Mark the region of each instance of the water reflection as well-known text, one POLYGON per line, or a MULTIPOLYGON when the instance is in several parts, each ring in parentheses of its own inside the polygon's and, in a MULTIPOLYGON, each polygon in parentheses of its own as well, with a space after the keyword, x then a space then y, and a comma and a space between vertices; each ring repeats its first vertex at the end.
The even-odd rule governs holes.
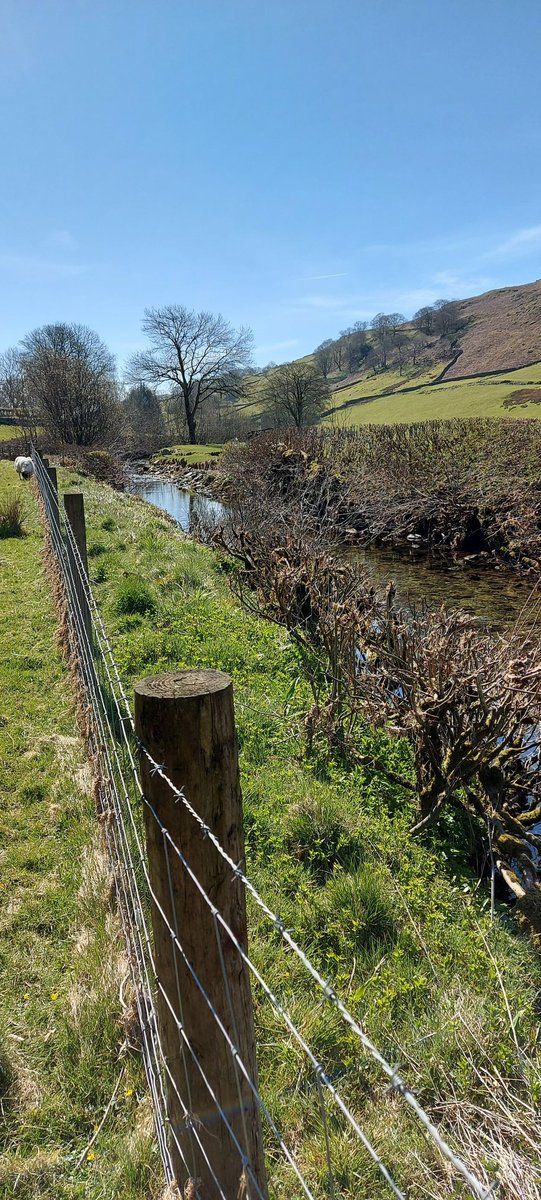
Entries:
MULTIPOLYGON (((347 552, 365 567, 378 590, 384 590, 391 578, 395 582, 399 602, 407 608, 418 608, 425 602, 433 609, 445 603, 448 607, 459 607, 496 629, 505 630, 513 625, 532 591, 533 581, 503 568, 499 570, 489 567, 477 571, 460 560, 425 555, 413 549, 408 556, 391 549, 370 547, 347 552)), ((130 493, 141 496, 172 516, 187 533, 197 518, 221 521, 226 514, 226 508, 218 501, 188 492, 175 484, 155 476, 132 476, 127 489, 130 493)))
POLYGON ((189 532, 196 519, 203 519, 215 522, 222 519, 225 514, 225 509, 221 503, 210 498, 188 492, 175 484, 154 476, 145 475, 135 476, 131 477, 126 489, 129 493, 140 496, 172 516, 185 532, 189 532))
POLYGON ((522 577, 507 569, 482 568, 476 571, 459 559, 445 559, 413 552, 409 555, 403 555, 391 549, 371 547, 353 552, 356 561, 361 562, 379 590, 383 590, 392 578, 395 583, 398 601, 407 608, 420 608, 424 602, 433 610, 444 604, 451 608, 459 607, 498 630, 508 629, 515 623, 533 589, 535 580, 522 577))

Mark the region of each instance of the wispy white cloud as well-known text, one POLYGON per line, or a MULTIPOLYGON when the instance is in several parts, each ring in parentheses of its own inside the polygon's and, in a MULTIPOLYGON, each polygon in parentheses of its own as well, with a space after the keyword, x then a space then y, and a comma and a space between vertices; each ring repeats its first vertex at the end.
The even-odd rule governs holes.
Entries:
POLYGON ((89 269, 84 264, 69 262, 29 254, 11 253, 0 253, 0 271, 6 275, 29 280, 50 280, 74 277, 85 273, 89 269))
POLYGON ((487 251, 484 257, 488 258, 497 257, 517 257, 530 252, 541 249, 541 225, 534 225, 517 231, 487 251))
POLYGON ((346 276, 349 272, 333 272, 335 273, 322 274, 307 276, 305 277, 305 281, 316 281, 321 280, 338 278, 346 276))

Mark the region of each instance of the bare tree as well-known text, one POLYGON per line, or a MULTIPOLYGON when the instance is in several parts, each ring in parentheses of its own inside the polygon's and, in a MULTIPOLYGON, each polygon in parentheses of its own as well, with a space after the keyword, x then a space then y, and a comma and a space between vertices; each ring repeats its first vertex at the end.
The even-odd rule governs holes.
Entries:
POLYGON ((58 323, 37 328, 23 339, 20 360, 24 378, 24 391, 25 401, 48 432, 57 436, 63 443, 85 446, 103 442, 112 430, 117 398, 114 357, 96 333, 88 328, 77 324, 58 323))
POLYGON ((325 379, 332 369, 334 362, 333 343, 332 339, 327 339, 319 345, 313 353, 320 371, 325 379))
POLYGON ((346 346, 345 337, 341 336, 332 342, 333 362, 333 367, 339 371, 342 369, 346 346))
POLYGON ((123 407, 126 418, 126 436, 128 443, 139 450, 151 452, 164 444, 166 435, 164 419, 159 397, 148 385, 140 384, 129 390, 123 403, 123 407))
POLYGON ((404 315, 398 312, 395 312, 388 315, 388 319, 393 337, 396 337, 398 329, 401 325, 405 324, 405 319, 404 315))
POLYGON ((244 394, 247 388, 247 371, 251 364, 254 334, 247 327, 236 331, 220 316, 205 312, 197 313, 179 305, 169 305, 146 310, 142 327, 150 342, 149 349, 136 354, 129 365, 129 377, 138 382, 172 386, 184 409, 190 444, 196 443, 197 415, 201 407, 212 395, 228 395, 237 398, 244 394))
POLYGON ((405 364, 411 354, 411 340, 405 331, 398 329, 394 337, 393 342, 399 365, 399 372, 401 376, 405 364))
POLYGON ((350 374, 359 371, 366 361, 371 349, 370 344, 362 331, 353 331, 347 339, 346 356, 347 369, 350 374))
POLYGON ((383 370, 387 367, 387 354, 391 340, 391 333, 393 326, 393 316, 382 313, 378 313, 372 320, 371 326, 379 352, 380 364, 383 370))
POLYGON ((26 431, 27 436, 33 441, 37 441, 37 428, 39 423, 28 397, 28 390, 22 363, 20 350, 13 347, 0 354, 0 405, 9 410, 13 418, 21 429, 26 431))
POLYGON ((434 315, 434 330, 440 337, 449 339, 450 341, 457 335, 462 323, 460 309, 460 304, 456 301, 451 301, 442 299, 435 302, 433 307, 434 315))
POLYGON ((330 397, 330 388, 326 380, 314 367, 302 362, 291 362, 276 369, 267 379, 261 394, 265 407, 274 412, 276 419, 282 424, 292 422, 295 426, 300 427, 320 415, 330 397))
POLYGON ((433 333, 434 325, 434 309, 430 306, 423 306, 414 314, 413 321, 414 327, 427 336, 429 336, 433 333))

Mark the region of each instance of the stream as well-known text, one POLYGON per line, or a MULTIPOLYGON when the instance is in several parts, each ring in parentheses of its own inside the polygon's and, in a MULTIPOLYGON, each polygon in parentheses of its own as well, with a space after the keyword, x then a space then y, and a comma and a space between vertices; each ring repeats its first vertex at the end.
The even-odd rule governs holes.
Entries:
MULTIPOLYGON (((391 578, 395 582, 399 601, 408 608, 418 607, 426 600, 432 609, 444 603, 450 607, 459 607, 498 630, 504 630, 512 626, 532 591, 532 581, 502 566, 475 569, 457 556, 451 557, 423 553, 415 549, 403 554, 391 548, 369 547, 348 552, 361 562, 371 577, 376 588, 384 590, 391 578)), ((220 521, 226 510, 219 501, 189 492, 162 477, 147 475, 132 475, 126 490, 145 499, 174 518, 185 532, 189 532, 194 519, 205 516, 220 521)))

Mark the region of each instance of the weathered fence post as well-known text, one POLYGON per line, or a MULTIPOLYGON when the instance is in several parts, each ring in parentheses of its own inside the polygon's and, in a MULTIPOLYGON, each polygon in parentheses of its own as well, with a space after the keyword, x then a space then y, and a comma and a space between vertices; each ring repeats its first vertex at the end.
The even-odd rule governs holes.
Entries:
MULTIPOLYGON (((139 749, 140 772, 145 799, 144 814, 150 881, 154 896, 152 911, 158 992, 158 1014, 161 1042, 167 1066, 168 1115, 174 1134, 171 1151, 178 1184, 185 1194, 207 1200, 223 1195, 229 1200, 267 1196, 259 1107, 216 1021, 221 1021, 256 1089, 258 1084, 249 972, 231 938, 222 928, 166 836, 165 829, 217 911, 245 950, 247 945, 245 888, 191 815, 139 749), (171 935, 171 928, 178 936, 182 954, 171 935)), ((244 844, 232 684, 229 676, 214 670, 186 670, 146 678, 135 685, 135 724, 139 741, 179 789, 235 862, 244 865, 244 844)))
POLYGON ((68 536, 67 543, 68 563, 74 584, 74 588, 83 627, 89 641, 91 641, 91 617, 85 584, 81 576, 81 563, 85 578, 88 579, 88 569, 85 520, 83 495, 79 492, 66 492, 63 497, 65 512, 80 558, 79 562, 72 544, 68 536))

